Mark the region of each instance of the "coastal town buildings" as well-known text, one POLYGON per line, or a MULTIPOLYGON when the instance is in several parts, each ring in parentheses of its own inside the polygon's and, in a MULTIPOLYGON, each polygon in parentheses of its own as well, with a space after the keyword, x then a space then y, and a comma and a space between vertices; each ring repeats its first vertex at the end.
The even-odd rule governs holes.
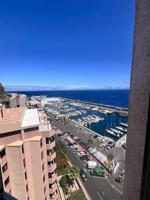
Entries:
POLYGON ((26 106, 26 102, 27 96, 23 94, 21 94, 11 93, 9 99, 9 106, 10 108, 19 107, 25 107, 26 106))
POLYGON ((57 183, 56 164, 55 160, 56 156, 54 134, 51 125, 47 120, 45 113, 36 109, 28 109, 25 107, 11 108, 7 108, 1 105, 0 108, 0 164, 1 186, 4 190, 15 198, 19 200, 59 200, 60 198, 57 183))

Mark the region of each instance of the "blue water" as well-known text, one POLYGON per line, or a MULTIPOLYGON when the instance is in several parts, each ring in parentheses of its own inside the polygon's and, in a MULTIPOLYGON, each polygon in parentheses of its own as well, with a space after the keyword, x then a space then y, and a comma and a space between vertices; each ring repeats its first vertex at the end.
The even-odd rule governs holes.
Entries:
POLYGON ((104 104, 113 106, 117 106, 121 107, 128 108, 128 102, 129 94, 129 90, 89 90, 77 91, 73 90, 75 91, 24 91, 20 92, 20 91, 17 93, 22 93, 28 95, 28 96, 45 95, 48 97, 61 97, 73 99, 78 100, 91 102, 96 103, 104 104))

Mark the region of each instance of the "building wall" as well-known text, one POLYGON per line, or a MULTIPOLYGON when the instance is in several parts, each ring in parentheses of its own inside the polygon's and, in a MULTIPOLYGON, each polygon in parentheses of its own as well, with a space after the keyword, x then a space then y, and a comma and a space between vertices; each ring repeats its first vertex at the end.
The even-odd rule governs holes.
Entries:
POLYGON ((12 108, 18 107, 17 106, 16 96, 12 96, 14 97, 9 98, 9 107, 12 108))
POLYGON ((55 158, 56 158, 54 135, 51 125, 47 121, 46 116, 39 114, 41 124, 36 126, 37 127, 35 130, 35 125, 28 127, 22 127, 19 133, 15 134, 15 132, 9 133, 0 133, 0 146, 0 154, 3 149, 6 149, 6 153, 1 160, 0 156, 0 164, 1 168, 7 163, 8 167, 4 174, 2 171, 3 183, 6 192, 10 193, 19 200, 52 200, 50 199, 56 200, 60 199, 58 192, 57 179, 55 158), (9 177, 9 184, 5 187, 4 181, 9 177), (52 151, 51 155, 47 155, 47 150, 52 151), (46 143, 46 138, 51 140, 46 143), (50 166, 48 163, 50 160, 50 166))
POLYGON ((25 153, 27 173, 28 179, 29 189, 29 193, 30 199, 35 200, 40 200, 45 198, 44 195, 43 179, 44 173, 43 175, 42 168, 43 160, 41 156, 42 151, 42 147, 40 145, 40 141, 41 140, 37 141, 32 140, 30 141, 25 142, 24 146, 25 148, 25 153))
POLYGON ((13 196, 20 200, 22 199, 26 200, 28 196, 26 189, 25 171, 25 168, 23 163, 22 146, 16 146, 18 147, 12 146, 7 146, 6 148, 7 162, 8 160, 9 177, 10 181, 11 193, 13 196))
POLYGON ((20 107, 25 107, 26 105, 26 95, 20 95, 19 102, 20 107))

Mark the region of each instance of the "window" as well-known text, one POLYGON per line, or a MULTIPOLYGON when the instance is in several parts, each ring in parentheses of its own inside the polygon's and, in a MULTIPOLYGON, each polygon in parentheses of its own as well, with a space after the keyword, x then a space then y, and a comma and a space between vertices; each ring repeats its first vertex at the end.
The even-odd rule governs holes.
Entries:
POLYGON ((24 169, 26 166, 25 159, 24 157, 23 161, 24 169))
POLYGON ((28 185, 26 185, 26 190, 28 193, 28 185))
POLYGON ((44 162, 42 165, 42 171, 44 171, 44 162))
POLYGON ((55 174, 55 171, 51 172, 53 173, 48 173, 48 178, 52 178, 55 174))
POLYGON ((3 174, 8 168, 7 162, 2 168, 3 174))
POLYGON ((43 177, 43 182, 45 182, 45 174, 43 177))
POLYGON ((24 146, 22 144, 22 152, 24 155, 24 146))
POLYGON ((25 179, 27 179, 27 173, 25 171, 25 179))
POLYGON ((0 157, 3 158, 5 155, 6 153, 4 148, 0 153, 0 157))
POLYGON ((47 151, 47 155, 52 155, 55 151, 54 147, 53 149, 48 149, 47 151))
POLYGON ((44 188, 44 195, 46 192, 46 185, 44 188))
POLYGON ((51 166, 55 163, 54 160, 53 161, 49 161, 46 163, 50 166, 51 166))
POLYGON ((40 147, 42 147, 42 138, 40 142, 40 147))
POLYGON ((54 137, 53 136, 49 138, 46 138, 46 144, 50 144, 51 143, 54 141, 54 137))
POLYGON ((24 132, 27 132, 39 130, 39 127, 34 127, 30 128, 24 129, 24 132))
POLYGON ((56 181, 55 181, 51 184, 49 184, 49 188, 51 189, 56 185, 56 181))
POLYGON ((43 161, 43 150, 41 153, 41 158, 43 161))
POLYGON ((6 186, 7 186, 9 182, 9 178, 8 176, 4 183, 5 185, 6 186))
POLYGON ((49 198, 54 198, 57 193, 55 191, 54 193, 49 195, 51 197, 49 198))
POLYGON ((8 132, 6 133, 1 133, 0 136, 0 138, 8 137, 9 136, 16 135, 21 133, 21 130, 17 130, 19 131, 8 132))
POLYGON ((46 138, 46 144, 49 144, 49 138, 46 138))

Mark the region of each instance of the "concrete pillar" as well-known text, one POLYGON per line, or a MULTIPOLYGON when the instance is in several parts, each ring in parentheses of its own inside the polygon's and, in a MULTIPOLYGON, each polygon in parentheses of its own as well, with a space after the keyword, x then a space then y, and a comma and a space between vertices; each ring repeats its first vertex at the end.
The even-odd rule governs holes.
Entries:
POLYGON ((129 106, 129 122, 127 144, 126 167, 126 173, 124 189, 124 200, 139 200, 148 199, 142 196, 143 190, 144 170, 146 170, 145 165, 146 159, 146 147, 149 146, 147 139, 149 137, 150 131, 148 131, 148 122, 150 123, 148 112, 150 109, 149 101, 150 97, 150 0, 136 0, 136 9, 135 24, 134 37, 133 56, 132 63, 131 84, 131 88, 129 106))

